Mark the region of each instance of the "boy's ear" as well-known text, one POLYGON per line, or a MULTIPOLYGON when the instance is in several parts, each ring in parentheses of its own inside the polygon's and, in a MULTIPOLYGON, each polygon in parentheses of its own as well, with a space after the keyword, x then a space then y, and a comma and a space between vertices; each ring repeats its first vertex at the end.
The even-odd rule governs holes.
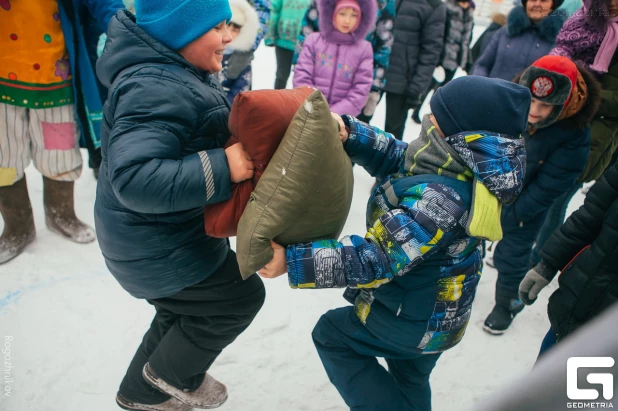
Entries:
POLYGON ((431 112, 429 115, 429 118, 432 123, 436 128, 436 129, 441 137, 444 138, 445 138, 445 136, 440 127, 435 117, 431 112))

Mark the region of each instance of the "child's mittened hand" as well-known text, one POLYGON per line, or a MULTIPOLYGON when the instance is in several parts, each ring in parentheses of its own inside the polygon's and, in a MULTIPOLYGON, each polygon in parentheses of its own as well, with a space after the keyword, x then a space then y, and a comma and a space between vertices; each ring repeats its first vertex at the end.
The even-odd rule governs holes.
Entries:
POLYGON ((347 140, 348 136, 348 132, 347 132, 345 124, 339 114, 332 112, 331 113, 331 114, 336 121, 338 122, 339 126, 339 137, 342 143, 343 143, 347 140))
POLYGON ((273 259, 263 268, 257 271, 259 275, 264 278, 275 278, 281 276, 287 272, 287 260, 285 248, 271 240, 271 245, 273 249, 274 253, 273 259))
POLYGON ((225 149, 225 151, 230 171, 230 175, 232 183, 238 183, 253 177, 254 167, 250 157, 244 149, 241 143, 237 143, 225 149))

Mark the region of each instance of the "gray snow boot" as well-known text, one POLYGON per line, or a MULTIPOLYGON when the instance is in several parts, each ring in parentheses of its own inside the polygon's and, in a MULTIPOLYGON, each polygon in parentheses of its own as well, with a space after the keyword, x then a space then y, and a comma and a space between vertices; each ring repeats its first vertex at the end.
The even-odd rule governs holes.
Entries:
POLYGON ((35 229, 31 205, 28 194, 26 179, 25 177, 10 186, 0 187, 0 210, 4 223, 4 229, 0 241, 0 264, 6 263, 21 254, 27 245, 31 243, 35 237, 35 229))
POLYGON ((88 243, 92 242, 96 239, 94 230, 76 217, 74 206, 74 182, 56 181, 43 176, 44 188, 44 199, 46 222, 47 227, 52 231, 62 235, 72 241, 78 243, 88 243))
POLYGON ((179 400, 183 403, 195 408, 206 409, 218 408, 226 401, 228 396, 226 387, 207 373, 205 374, 205 378, 201 385, 195 391, 191 391, 179 389, 169 384, 157 376, 146 362, 142 374, 146 381, 159 390, 179 400))
POLYGON ((181 402, 173 397, 160 404, 144 404, 136 403, 127 399, 121 395, 117 393, 116 401, 119 407, 126 410, 133 411, 188 411, 192 410, 192 407, 181 402))

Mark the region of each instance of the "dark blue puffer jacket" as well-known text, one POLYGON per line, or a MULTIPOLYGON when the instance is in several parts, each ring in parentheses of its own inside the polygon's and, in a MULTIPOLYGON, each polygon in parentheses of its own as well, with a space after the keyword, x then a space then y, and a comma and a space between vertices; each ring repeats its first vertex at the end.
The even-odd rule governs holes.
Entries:
POLYGON ((229 250, 228 240, 207 237, 203 227, 205 205, 223 201, 230 197, 230 173, 223 147, 229 136, 227 125, 230 106, 225 96, 209 74, 196 69, 178 54, 162 45, 137 26, 133 15, 123 10, 111 20, 105 49, 97 65, 98 78, 110 90, 104 107, 102 131, 102 158, 95 207, 95 221, 99 244, 109 269, 123 287, 135 297, 151 299, 169 296, 206 278, 222 264, 229 250))

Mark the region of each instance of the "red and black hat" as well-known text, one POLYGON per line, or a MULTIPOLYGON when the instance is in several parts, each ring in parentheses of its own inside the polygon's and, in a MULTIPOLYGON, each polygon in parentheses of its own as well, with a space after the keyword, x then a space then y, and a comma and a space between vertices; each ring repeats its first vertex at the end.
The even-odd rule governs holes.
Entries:
POLYGON ((548 118, 534 127, 539 128, 547 127, 555 122, 561 114, 564 108, 568 106, 573 90, 577 86, 578 70, 575 64, 570 59, 560 56, 544 56, 533 63, 522 75, 520 79, 519 84, 530 89, 532 97, 549 104, 556 106, 548 118))

